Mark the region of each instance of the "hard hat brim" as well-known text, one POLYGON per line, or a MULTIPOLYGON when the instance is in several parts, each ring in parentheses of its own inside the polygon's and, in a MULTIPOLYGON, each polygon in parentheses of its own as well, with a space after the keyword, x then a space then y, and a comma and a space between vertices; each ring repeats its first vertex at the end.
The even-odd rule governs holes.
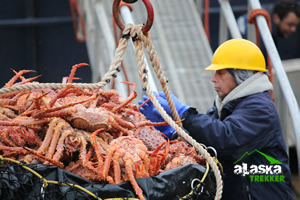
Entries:
MULTIPOLYGON (((209 71, 225 69, 245 69, 245 68, 241 66, 237 67, 230 65, 220 65, 212 64, 205 68, 205 71, 209 71)), ((246 70, 250 70, 257 71, 265 72, 269 71, 267 69, 263 69, 259 67, 247 67, 248 69, 246 70)))
MULTIPOLYGON (((227 69, 227 67, 219 65, 212 64, 210 65, 204 69, 206 70, 204 71, 211 71, 216 70, 227 69)), ((229 69, 229 66, 228 67, 229 69)))

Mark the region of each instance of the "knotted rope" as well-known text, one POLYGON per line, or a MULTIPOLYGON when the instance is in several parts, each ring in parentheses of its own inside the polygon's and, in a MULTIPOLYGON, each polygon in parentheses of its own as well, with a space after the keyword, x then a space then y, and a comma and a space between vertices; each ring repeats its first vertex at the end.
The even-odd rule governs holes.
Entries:
POLYGON ((170 94, 167 84, 167 82, 155 48, 150 38, 149 31, 145 36, 142 30, 143 25, 138 25, 134 26, 129 23, 124 29, 113 59, 108 71, 104 76, 100 82, 96 83, 29 83, 22 85, 14 86, 7 88, 0 88, 0 94, 7 93, 15 91, 31 89, 43 89, 41 88, 59 89, 64 88, 66 85, 71 84, 82 89, 95 89, 104 87, 113 77, 116 73, 120 71, 119 68, 124 55, 125 50, 128 45, 128 40, 132 38, 136 49, 136 57, 139 71, 141 74, 144 90, 165 121, 177 132, 179 136, 192 145, 207 161, 211 167, 216 179, 216 184, 217 186, 215 199, 221 199, 222 195, 223 183, 220 171, 216 162, 204 148, 196 141, 191 137, 169 116, 153 94, 148 81, 148 77, 144 55, 143 47, 141 43, 143 42, 145 48, 148 54, 155 72, 159 80, 173 114, 175 120, 179 120, 180 118, 170 94))

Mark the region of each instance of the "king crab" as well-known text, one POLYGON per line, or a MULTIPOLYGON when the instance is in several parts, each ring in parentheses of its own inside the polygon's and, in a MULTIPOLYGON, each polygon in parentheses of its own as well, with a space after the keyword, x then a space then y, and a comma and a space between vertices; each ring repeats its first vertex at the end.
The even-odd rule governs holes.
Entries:
POLYGON ((141 188, 137 185, 136 178, 148 177, 157 174, 160 167, 167 155, 168 148, 166 148, 165 152, 159 152, 159 151, 166 141, 161 144, 157 149, 152 152, 148 152, 147 148, 142 141, 134 137, 130 136, 123 136, 116 139, 111 142, 110 147, 107 151, 106 157, 103 168, 102 173, 102 178, 106 179, 109 183, 114 184, 118 184, 124 181, 129 180, 133 187, 136 193, 140 199, 144 199, 141 188), (110 162, 113 162, 113 171, 114 177, 109 176, 110 162), (121 175, 121 168, 125 168, 125 174, 121 175))

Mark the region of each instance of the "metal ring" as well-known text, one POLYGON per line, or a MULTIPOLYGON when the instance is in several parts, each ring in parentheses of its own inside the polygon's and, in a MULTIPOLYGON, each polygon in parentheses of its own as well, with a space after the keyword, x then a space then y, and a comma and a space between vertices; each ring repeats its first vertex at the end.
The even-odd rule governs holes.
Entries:
POLYGON ((200 144, 205 150, 207 147, 207 146, 201 143, 200 144))
POLYGON ((44 181, 41 187, 41 192, 40 190, 42 199, 46 198, 45 197, 45 190, 44 192, 45 186, 45 184, 44 181))
POLYGON ((216 148, 214 148, 210 146, 206 148, 207 152, 209 149, 213 151, 215 155, 211 157, 216 157, 217 159, 217 151, 214 149, 216 148))
POLYGON ((201 180, 197 178, 196 178, 192 180, 191 185, 191 189, 194 189, 200 182, 201 184, 201 180), (195 181, 198 181, 199 183, 198 182, 194 188, 194 185, 195 181))
POLYGON ((173 134, 172 132, 171 139, 176 139, 178 136, 176 131, 175 130, 173 134))
MULTIPOLYGON (((149 31, 153 23, 154 19, 154 13, 152 5, 150 1, 151 0, 143 0, 143 4, 144 3, 147 10, 148 16, 146 23, 143 27, 142 32, 145 34, 149 31)), ((124 23, 121 18, 120 15, 120 1, 122 0, 114 0, 113 7, 113 16, 116 23, 120 29, 122 31, 123 31, 125 27, 124 23)))

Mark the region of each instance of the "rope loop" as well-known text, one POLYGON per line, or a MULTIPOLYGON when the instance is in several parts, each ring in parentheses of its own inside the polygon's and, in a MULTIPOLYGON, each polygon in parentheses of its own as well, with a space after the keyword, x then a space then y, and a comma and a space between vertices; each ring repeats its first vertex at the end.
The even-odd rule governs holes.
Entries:
POLYGON ((261 15, 264 17, 265 17, 266 20, 270 31, 272 30, 271 25, 271 20, 268 12, 264 9, 254 9, 250 11, 248 18, 248 23, 250 24, 254 24, 256 28, 256 35, 257 37, 256 38, 258 47, 260 45, 259 38, 259 34, 256 20, 256 16, 261 15))
POLYGON ((248 23, 254 24, 255 23, 256 23, 255 17, 259 15, 261 15, 265 17, 267 21, 270 31, 271 29, 271 20, 268 12, 264 9, 254 9, 250 11, 248 19, 248 23))

